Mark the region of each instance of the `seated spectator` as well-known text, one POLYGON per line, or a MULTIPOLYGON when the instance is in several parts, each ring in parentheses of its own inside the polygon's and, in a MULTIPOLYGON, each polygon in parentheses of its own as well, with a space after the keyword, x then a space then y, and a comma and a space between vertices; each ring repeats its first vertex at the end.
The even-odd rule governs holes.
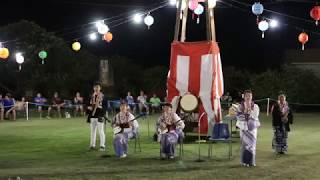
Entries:
POLYGON ((42 97, 41 93, 37 93, 36 97, 34 99, 34 103, 36 104, 37 110, 40 114, 40 118, 42 118, 42 110, 46 110, 45 108, 48 106, 45 106, 46 101, 47 102, 46 98, 42 97))
POLYGON ((64 101, 60 98, 58 92, 56 92, 55 91, 54 96, 52 99, 52 104, 48 109, 48 114, 47 118, 50 118, 50 113, 52 109, 53 109, 57 110, 59 118, 63 117, 62 116, 61 113, 61 109, 62 109, 64 105, 64 101))
POLYGON ((130 111, 133 112, 135 111, 135 104, 133 96, 132 97, 130 90, 127 94, 126 101, 130 108, 130 111))
POLYGON ((160 110, 161 101, 159 97, 158 98, 156 94, 153 94, 153 97, 151 98, 150 99, 151 106, 153 113, 161 111, 160 110))
POLYGON ((15 104, 15 107, 16 111, 25 111, 26 109, 26 101, 24 96, 23 98, 22 96, 21 101, 17 101, 15 104))
POLYGON ((3 97, 1 93, 0 96, 0 121, 3 121, 4 113, 3 99, 3 97))
POLYGON ((143 93, 145 92, 141 90, 140 92, 140 96, 138 96, 137 101, 139 104, 138 103, 139 109, 139 113, 141 114, 145 112, 148 114, 149 114, 149 108, 147 104, 147 96, 143 93))
POLYGON ((76 116, 78 112, 79 114, 80 112, 80 116, 83 116, 84 115, 83 110, 83 105, 84 101, 82 96, 81 98, 80 92, 77 92, 74 98, 74 102, 75 108, 74 116, 76 116))
POLYGON ((14 121, 16 120, 16 113, 15 106, 15 102, 14 97, 13 99, 10 93, 7 93, 5 96, 5 97, 3 101, 4 110, 5 118, 8 119, 9 119, 9 115, 11 114, 14 121))

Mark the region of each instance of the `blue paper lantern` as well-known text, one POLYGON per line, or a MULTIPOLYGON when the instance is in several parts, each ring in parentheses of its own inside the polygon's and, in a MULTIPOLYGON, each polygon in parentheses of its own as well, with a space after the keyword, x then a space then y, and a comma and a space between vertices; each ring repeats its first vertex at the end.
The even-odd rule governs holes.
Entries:
POLYGON ((262 14, 264 10, 264 9, 263 5, 259 2, 257 2, 252 5, 252 10, 253 14, 257 15, 257 16, 262 14))

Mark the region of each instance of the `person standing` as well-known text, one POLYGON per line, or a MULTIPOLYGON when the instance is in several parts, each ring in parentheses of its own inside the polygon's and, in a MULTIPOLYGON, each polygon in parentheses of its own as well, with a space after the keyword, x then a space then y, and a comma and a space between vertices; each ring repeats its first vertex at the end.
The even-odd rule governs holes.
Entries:
POLYGON ((137 137, 138 133, 139 124, 138 124, 137 120, 134 120, 135 116, 128 111, 128 107, 126 103, 121 103, 120 106, 120 112, 116 114, 116 115, 113 119, 112 123, 112 127, 115 129, 116 128, 120 130, 114 135, 114 139, 113 143, 114 149, 116 156, 122 158, 126 158, 128 153, 128 139, 135 138, 137 137))
POLYGON ((288 147, 288 132, 290 132, 290 128, 289 124, 293 124, 293 116, 290 108, 288 103, 287 103, 285 94, 284 93, 280 93, 278 97, 278 102, 272 106, 271 110, 272 114, 272 123, 274 135, 273 136, 272 147, 276 153, 280 154, 284 154, 287 153, 288 147))
POLYGON ((104 122, 104 118, 105 113, 102 105, 104 97, 103 93, 101 91, 101 85, 97 83, 97 84, 94 85, 93 89, 94 91, 91 97, 90 101, 90 105, 88 106, 89 114, 88 116, 90 125, 90 150, 95 150, 96 146, 96 134, 97 128, 100 138, 100 151, 105 151, 105 141, 104 122))
POLYGON ((252 91, 247 89, 244 93, 244 99, 240 105, 239 105, 237 114, 236 118, 237 118, 236 126, 240 129, 240 140, 241 144, 240 149, 240 161, 242 165, 247 167, 252 166, 256 166, 256 147, 258 128, 260 127, 259 116, 259 106, 252 101, 252 91))
POLYGON ((156 124, 156 125, 158 132, 158 142, 159 140, 161 145, 160 150, 161 154, 161 158, 167 158, 174 159, 175 155, 175 148, 177 143, 184 138, 184 135, 183 130, 185 126, 184 122, 181 119, 176 113, 172 112, 172 105, 169 103, 167 103, 163 105, 163 112, 161 116, 159 118, 156 124))

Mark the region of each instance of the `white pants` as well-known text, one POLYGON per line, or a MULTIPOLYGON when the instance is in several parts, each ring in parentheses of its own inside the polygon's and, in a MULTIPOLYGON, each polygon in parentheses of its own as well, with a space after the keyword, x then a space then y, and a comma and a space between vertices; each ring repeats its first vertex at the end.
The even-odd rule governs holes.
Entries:
POLYGON ((90 147, 95 147, 96 145, 96 132, 98 128, 98 132, 100 137, 100 147, 105 147, 105 139, 104 126, 103 122, 98 122, 98 118, 91 118, 90 120, 91 136, 90 143, 90 147))

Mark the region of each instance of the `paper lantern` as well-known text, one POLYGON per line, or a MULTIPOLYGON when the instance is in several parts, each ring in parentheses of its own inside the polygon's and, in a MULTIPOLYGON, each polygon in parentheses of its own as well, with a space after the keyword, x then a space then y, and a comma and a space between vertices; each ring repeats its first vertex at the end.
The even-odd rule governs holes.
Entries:
POLYGON ((320 20, 320 6, 315 6, 311 9, 310 14, 310 16, 316 21, 316 25, 318 25, 318 21, 320 20))
POLYGON ((199 17, 204 11, 204 7, 200 4, 199 3, 197 7, 194 11, 194 13, 198 16, 197 19, 197 23, 198 25, 200 21, 200 17, 199 17))
POLYGON ((194 13, 197 15, 201 15, 204 11, 204 7, 200 4, 199 3, 197 7, 194 11, 194 13))
POLYGON ((10 54, 8 49, 6 48, 0 48, 0 58, 3 59, 7 59, 8 58, 10 54))
POLYGON ((258 25, 259 30, 262 31, 262 38, 264 38, 264 32, 269 29, 269 23, 265 20, 261 21, 260 21, 258 25))
POLYGON ((74 42, 72 45, 72 49, 75 51, 79 51, 81 48, 81 44, 78 42, 74 42))
POLYGON ((263 13, 264 9, 263 5, 259 2, 257 2, 252 5, 252 10, 253 14, 255 14, 257 16, 261 15, 263 13))
POLYGON ((216 6, 216 0, 208 0, 208 7, 212 9, 213 8, 216 6))
POLYGON ((24 63, 24 56, 20 53, 16 53, 16 61, 19 65, 19 72, 21 69, 21 64, 24 63))
POLYGON ((309 38, 307 33, 303 32, 299 34, 298 39, 299 41, 302 45, 302 50, 306 49, 305 48, 305 44, 308 42, 309 38))
POLYGON ((149 13, 144 19, 144 23, 148 26, 148 30, 152 24, 153 26, 154 20, 154 19, 149 13))
POLYGON ((113 34, 111 32, 107 32, 109 33, 106 33, 103 37, 105 41, 110 42, 111 42, 113 38, 113 34))
POLYGON ((44 64, 44 59, 48 58, 47 57, 47 52, 43 50, 41 51, 40 51, 38 55, 41 60, 42 58, 42 64, 44 64))
POLYGON ((47 52, 43 50, 44 51, 40 51, 38 55, 40 59, 46 59, 47 57, 47 52))
POLYGON ((199 4, 197 0, 190 0, 189 3, 189 9, 193 11, 197 8, 199 4))

